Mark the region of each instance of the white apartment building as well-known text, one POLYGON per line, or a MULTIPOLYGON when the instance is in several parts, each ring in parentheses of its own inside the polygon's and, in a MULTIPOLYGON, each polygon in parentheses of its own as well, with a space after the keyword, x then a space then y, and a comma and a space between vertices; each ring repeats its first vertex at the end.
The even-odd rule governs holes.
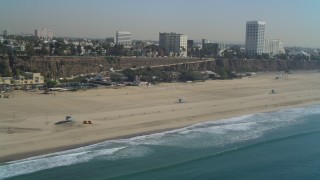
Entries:
POLYGON ((49 39, 53 39, 53 31, 51 30, 47 30, 47 38, 49 39))
POLYGON ((44 39, 49 40, 53 38, 53 32, 52 30, 48 30, 45 28, 41 28, 43 29, 36 29, 35 32, 35 37, 42 39, 44 39))
POLYGON ((7 29, 3 30, 3 31, 2 35, 5 36, 11 35, 10 34, 10 33, 8 29, 7 29))
POLYGON ((123 45, 125 49, 126 48, 131 48, 132 46, 132 36, 131 32, 125 31, 117 31, 116 34, 116 44, 123 45))
POLYGON ((163 49, 165 55, 168 56, 174 56, 187 57, 187 39, 188 41, 187 35, 180 34, 174 33, 159 33, 159 47, 163 49))
POLYGON ((269 39, 265 40, 265 48, 264 53, 268 54, 272 56, 285 53, 285 52, 282 42, 278 39, 269 39))
POLYGON ((266 23, 262 21, 248 21, 246 24, 246 31, 245 48, 245 52, 248 54, 253 55, 257 54, 262 55, 260 54, 264 53, 265 37, 265 27, 266 23))

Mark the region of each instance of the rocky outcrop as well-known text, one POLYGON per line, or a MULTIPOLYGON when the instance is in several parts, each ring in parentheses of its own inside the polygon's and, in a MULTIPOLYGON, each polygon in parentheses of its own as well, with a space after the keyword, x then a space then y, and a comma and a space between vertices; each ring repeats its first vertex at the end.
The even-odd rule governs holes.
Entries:
POLYGON ((10 70, 17 69, 24 71, 29 71, 38 72, 47 77, 57 78, 62 77, 70 77, 75 75, 95 73, 107 70, 111 68, 116 70, 134 67, 149 67, 160 68, 166 70, 180 70, 184 69, 205 70, 210 70, 215 71, 220 68, 226 68, 230 70, 238 71, 272 71, 295 70, 305 70, 320 69, 320 62, 316 61, 294 61, 266 60, 236 60, 218 59, 204 60, 184 58, 129 58, 107 57, 54 57, 50 56, 44 57, 7 57, 9 56, 1 57, 0 55, 0 61, 8 65, 10 70))

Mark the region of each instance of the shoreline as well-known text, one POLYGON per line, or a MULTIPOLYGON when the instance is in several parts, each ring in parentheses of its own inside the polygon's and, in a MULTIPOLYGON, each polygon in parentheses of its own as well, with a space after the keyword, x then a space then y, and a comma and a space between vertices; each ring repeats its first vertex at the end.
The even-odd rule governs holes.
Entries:
MULTIPOLYGON (((127 139, 146 135, 150 135, 160 133, 164 133, 170 131, 179 129, 194 125, 198 123, 196 123, 191 125, 180 127, 171 128, 155 130, 154 131, 142 132, 134 134, 125 135, 101 140, 98 140, 86 143, 80 144, 76 144, 68 146, 63 146, 55 148, 49 149, 45 149, 32 152, 23 153, 19 154, 15 154, 3 157, 0 157, 0 165, 3 164, 25 159, 43 155, 74 149, 92 145, 105 142, 108 141, 114 140, 127 139)), ((230 117, 221 119, 212 120, 200 122, 199 123, 204 123, 214 121, 218 121, 235 117, 240 117, 242 116, 255 114, 262 113, 266 113, 273 112, 286 109, 296 108, 300 108, 319 104, 320 106, 320 102, 315 102, 317 103, 310 103, 283 107, 265 111, 257 112, 250 114, 244 114, 237 116, 230 117)))
POLYGON ((78 144, 67 146, 63 146, 55 148, 49 149, 40 150, 32 152, 17 154, 15 154, 3 157, 0 157, 0 165, 3 164, 25 159, 43 155, 59 152, 65 151, 78 148, 84 147, 96 144, 101 143, 108 141, 115 140, 126 139, 136 137, 145 135, 149 135, 157 133, 160 133, 177 129, 180 129, 178 128, 173 128, 169 129, 164 129, 155 131, 136 133, 138 134, 125 135, 117 137, 100 140, 98 140, 82 144, 78 144))
MULTIPOLYGON (((28 112, 25 120, 21 120, 19 113, 15 116, 17 122, 9 121, 11 113, 0 119, 0 127, 13 127, 31 129, 41 129, 28 132, 18 132, 10 134, 5 134, 0 137, 0 164, 40 155, 62 151, 99 143, 110 140, 123 139, 175 130, 195 124, 252 114, 270 112, 285 109, 320 104, 320 93, 316 92, 319 86, 316 79, 320 77, 320 73, 297 74, 288 80, 274 80, 276 73, 239 80, 213 81, 191 84, 167 84, 151 87, 126 88, 115 90, 101 90, 76 93, 59 93, 60 99, 41 95, 34 95, 30 98, 28 93, 20 92, 11 102, 13 107, 18 105, 14 101, 23 105, 28 105, 39 97, 40 101, 53 103, 45 109, 51 108, 57 112, 52 113, 47 116, 49 124, 43 123, 44 116, 35 113, 23 106, 17 108, 28 112), (68 110, 59 113, 60 108, 70 108, 70 104, 60 107, 55 105, 66 99, 75 107, 80 109, 76 115, 76 120, 80 122, 87 119, 92 119, 94 125, 89 127, 79 123, 71 127, 58 127, 51 125, 68 110), (79 101, 89 103, 95 111, 88 110, 84 112, 79 101), (187 101, 181 104, 174 102, 178 94, 183 94, 187 101), (269 94, 271 88, 267 89, 268 85, 275 85, 277 93, 269 94), (121 99, 110 104, 104 101, 110 100, 121 99), (102 103, 108 107, 98 109, 102 103), (305 83, 299 88, 296 83, 305 83), (141 104, 137 104, 137 99, 142 99, 141 104), (167 93, 158 91, 167 89, 167 93), (77 136, 82 138, 76 140, 77 136)), ((1 107, 6 107, 3 102, 1 107)))

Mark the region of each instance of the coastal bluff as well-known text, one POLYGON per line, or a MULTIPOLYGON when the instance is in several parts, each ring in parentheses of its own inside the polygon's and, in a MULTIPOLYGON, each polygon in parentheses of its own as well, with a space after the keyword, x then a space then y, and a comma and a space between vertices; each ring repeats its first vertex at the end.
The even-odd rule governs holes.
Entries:
POLYGON ((119 70, 129 68, 141 68, 145 67, 160 68, 167 70, 180 70, 184 69, 186 70, 190 69, 197 70, 207 70, 216 71, 217 69, 226 68, 230 70, 239 72, 252 71, 273 71, 296 70, 311 70, 320 69, 320 61, 302 61, 280 60, 245 60, 235 59, 231 60, 227 59, 206 59, 184 58, 162 58, 158 57, 154 58, 116 57, 98 57, 76 56, 53 56, 35 57, 19 56, 21 57, 0 56, 0 62, 8 67, 11 71, 14 69, 18 69, 22 71, 30 71, 39 72, 44 76, 53 78, 77 76, 83 74, 97 73, 102 71, 106 71, 112 68, 115 70, 119 70))

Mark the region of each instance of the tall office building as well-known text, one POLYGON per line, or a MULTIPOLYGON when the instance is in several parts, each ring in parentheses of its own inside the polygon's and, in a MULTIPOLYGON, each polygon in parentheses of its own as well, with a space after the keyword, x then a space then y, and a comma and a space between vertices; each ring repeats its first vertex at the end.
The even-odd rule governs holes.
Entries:
POLYGON ((132 46, 132 36, 131 32, 123 31, 117 31, 116 34, 116 44, 118 44, 122 45, 126 48, 131 48, 132 46))
POLYGON ((265 35, 265 27, 266 23, 262 21, 248 21, 246 24, 246 31, 245 48, 245 52, 248 54, 253 55, 257 54, 262 55, 260 54, 264 53, 265 35))
POLYGON ((164 50, 164 54, 168 56, 176 56, 187 57, 187 35, 180 34, 174 33, 159 33, 159 47, 163 49, 164 50))

